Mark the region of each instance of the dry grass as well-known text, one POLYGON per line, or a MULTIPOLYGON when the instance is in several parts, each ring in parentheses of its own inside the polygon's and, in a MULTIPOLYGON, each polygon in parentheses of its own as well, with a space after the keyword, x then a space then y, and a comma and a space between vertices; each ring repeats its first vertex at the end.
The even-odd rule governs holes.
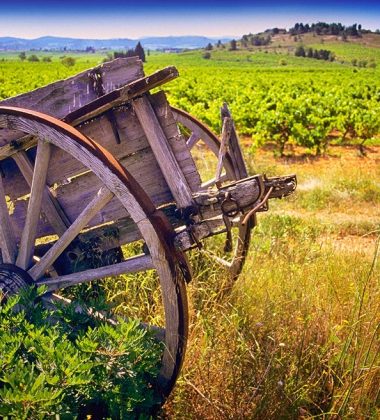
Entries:
POLYGON ((367 158, 359 158, 353 149, 336 149, 342 155, 312 160, 300 158, 275 161, 269 152, 260 152, 251 163, 267 174, 296 172, 301 186, 295 198, 272 205, 272 212, 261 215, 244 272, 229 297, 220 299, 220 286, 225 275, 222 269, 196 255, 191 256, 196 275, 189 289, 191 308, 191 325, 188 351, 183 372, 175 391, 162 413, 162 418, 210 419, 347 418, 360 419, 377 418, 380 413, 379 385, 380 381, 380 265, 378 260, 380 225, 379 149, 374 148, 367 158))

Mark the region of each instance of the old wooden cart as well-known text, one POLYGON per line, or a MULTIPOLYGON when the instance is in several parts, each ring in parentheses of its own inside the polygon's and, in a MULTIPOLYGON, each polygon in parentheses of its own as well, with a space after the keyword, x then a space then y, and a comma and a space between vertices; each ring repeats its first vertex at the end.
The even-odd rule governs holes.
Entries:
POLYGON ((245 260, 256 212, 266 210, 268 198, 280 198, 292 193, 296 186, 295 176, 268 178, 261 175, 249 177, 242 157, 232 119, 226 106, 222 109, 223 125, 221 141, 203 124, 183 111, 170 107, 162 90, 151 95, 150 90, 179 76, 175 67, 168 67, 145 78, 141 62, 136 58, 114 60, 73 77, 4 101, 0 105, 0 249, 0 287, 7 293, 14 293, 27 283, 45 284, 49 292, 105 277, 154 269, 159 276, 165 317, 164 350, 158 386, 165 398, 174 386, 184 358, 188 326, 186 284, 192 277, 184 252, 201 245, 203 239, 227 231, 226 251, 232 250, 231 230, 238 229, 230 260, 218 259, 230 272, 231 281, 238 276, 245 260), (218 157, 214 179, 203 183, 192 155, 192 149, 200 140, 218 157), (140 253, 125 259, 119 246, 143 241, 140 253))

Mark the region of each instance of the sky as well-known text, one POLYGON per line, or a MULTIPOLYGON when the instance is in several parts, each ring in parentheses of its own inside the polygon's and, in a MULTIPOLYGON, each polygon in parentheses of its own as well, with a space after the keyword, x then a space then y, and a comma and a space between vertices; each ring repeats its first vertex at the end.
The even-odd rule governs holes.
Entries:
POLYGON ((123 38, 137 38, 153 36, 203 35, 213 37, 233 36, 238 37, 249 32, 254 33, 273 27, 289 28, 297 22, 310 23, 319 21, 338 22, 348 25, 355 23, 362 24, 363 28, 375 30, 380 28, 380 0, 291 0, 287 1, 275 0, 185 0, 142 0, 138 1, 118 0, 94 0, 90 1, 70 0, 0 0, 0 36, 11 36, 31 39, 46 35, 96 39, 123 38))

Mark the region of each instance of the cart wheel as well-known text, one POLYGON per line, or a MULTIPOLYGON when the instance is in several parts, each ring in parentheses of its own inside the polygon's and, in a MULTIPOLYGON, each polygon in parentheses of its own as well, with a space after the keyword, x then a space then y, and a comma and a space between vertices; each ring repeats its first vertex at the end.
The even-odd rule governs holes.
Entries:
MULTIPOLYGON (((218 157, 220 145, 220 141, 216 135, 203 123, 185 111, 174 107, 171 107, 175 119, 185 130, 188 137, 186 142, 190 150, 194 153, 195 146, 201 141, 205 144, 207 148, 211 150, 216 157, 218 157)), ((227 261, 223 258, 208 252, 208 255, 228 269, 232 283, 236 281, 242 270, 247 256, 252 230, 255 225, 255 219, 253 218, 244 225, 239 221, 237 225, 237 230, 235 244, 232 248, 232 257, 231 261, 227 261)), ((227 153, 225 158, 224 165, 225 173, 222 179, 226 181, 233 181, 237 180, 231 157, 227 153)), ((213 186, 216 182, 212 179, 206 182, 201 185, 205 188, 213 186)), ((197 165, 196 157, 195 161, 197 165)))
MULTIPOLYGON (((171 391, 179 373, 184 358, 188 329, 188 315, 186 289, 182 274, 188 269, 183 255, 174 250, 172 243, 174 232, 165 215, 156 209, 148 196, 136 181, 114 157, 98 144, 67 124, 49 116, 36 112, 18 108, 0 107, 0 128, 7 128, 35 136, 38 141, 28 206, 23 218, 24 222, 19 241, 7 206, 3 182, 0 175, 0 244, 2 260, 0 266, 0 285, 5 293, 12 293, 21 285, 29 283, 31 278, 37 285, 46 285, 49 291, 55 291, 73 285, 113 275, 125 274, 155 269, 159 277, 165 316, 164 349, 157 387, 164 401, 171 391), (136 224, 147 247, 147 252, 120 262, 63 276, 51 277, 47 275, 57 258, 61 255, 95 215, 109 203, 113 198, 119 201, 136 224), (36 259, 35 248, 40 212, 47 209, 46 196, 48 187, 46 183, 52 146, 61 149, 76 159, 99 179, 101 187, 79 215, 59 236, 54 245, 36 259), (10 277, 14 277, 14 282, 7 287, 10 277)), ((17 161, 17 154, 26 152, 19 151, 12 157, 17 161)), ((10 148, 10 144, 1 147, 10 148)))

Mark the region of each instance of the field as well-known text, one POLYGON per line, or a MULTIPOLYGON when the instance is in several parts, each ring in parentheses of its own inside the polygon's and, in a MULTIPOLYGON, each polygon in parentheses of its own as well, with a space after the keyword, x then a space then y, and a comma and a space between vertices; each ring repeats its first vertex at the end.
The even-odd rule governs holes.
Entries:
MULTIPOLYGON (((242 139, 244 153, 251 173, 264 173, 269 176, 296 173, 299 183, 295 196, 271 203, 269 212, 260 214, 245 268, 230 296, 222 296, 221 286, 227 278, 223 269, 197 252, 190 254, 195 276, 189 287, 191 322, 188 350, 183 371, 175 390, 160 416, 164 418, 209 419, 264 419, 322 418, 377 419, 380 414, 380 249, 380 149, 378 141, 380 113, 380 57, 378 48, 325 40, 322 47, 334 50, 341 60, 332 63, 288 55, 285 48, 279 46, 276 51, 212 51, 210 60, 202 58, 203 51, 174 54, 151 53, 147 58, 146 74, 168 65, 176 65, 182 77, 165 86, 171 104, 186 109, 220 132, 219 109, 223 101, 228 101, 242 139), (283 124, 284 116, 294 115, 293 128, 281 149, 282 138, 274 122, 276 118, 283 124), (364 55, 379 65, 373 68, 357 68, 351 65, 351 59, 361 59, 364 55), (365 155, 359 153, 357 145, 365 139, 365 155), (357 127, 341 140, 350 123, 357 127), (370 132, 366 138, 359 126, 370 132), (304 115, 296 120, 296 111, 304 115)), ((103 55, 78 55, 74 67, 64 67, 56 54, 50 63, 21 62, 16 55, 2 54, 0 64, 0 97, 11 96, 76 73, 102 61, 103 55)), ((139 286, 130 277, 104 283, 110 301, 115 303, 135 297, 134 314, 149 314, 155 305, 144 297, 158 288, 154 278, 139 279, 139 286)), ((198 152, 210 174, 214 172, 209 152, 200 146, 198 152)), ((224 238, 219 236, 207 244, 210 250, 222 249, 224 238)))

